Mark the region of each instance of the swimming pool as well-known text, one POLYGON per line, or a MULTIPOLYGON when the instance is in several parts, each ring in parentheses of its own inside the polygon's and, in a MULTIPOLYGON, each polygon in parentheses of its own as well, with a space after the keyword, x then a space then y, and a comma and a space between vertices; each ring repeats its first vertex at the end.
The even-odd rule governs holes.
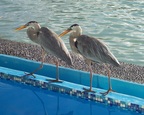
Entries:
POLYGON ((63 94, 56 92, 50 91, 35 87, 27 85, 22 84, 15 82, 7 80, 0 79, 0 105, 0 114, 3 115, 97 115, 141 115, 139 114, 134 112, 121 109, 114 106, 110 106, 103 104, 98 103, 84 99, 78 98, 64 94, 63 94))
POLYGON ((125 115, 129 115, 131 114, 136 115, 144 113, 144 85, 130 82, 112 78, 111 80, 113 87, 116 92, 111 93, 107 96, 103 96, 99 93, 107 90, 107 77, 102 75, 94 74, 93 83, 93 89, 97 93, 87 93, 83 92, 82 87, 89 87, 89 81, 88 72, 86 72, 60 67, 60 79, 63 80, 63 83, 49 83, 47 79, 51 79, 55 78, 56 73, 55 72, 55 66, 48 64, 44 64, 44 68, 37 73, 35 78, 26 79, 22 79, 21 76, 26 72, 30 72, 40 64, 34 61, 24 59, 6 55, 0 55, 0 98, 0 113, 5 115, 10 114, 19 115, 23 114, 38 115, 44 114, 57 115, 75 115, 82 114, 86 115, 101 114, 109 115, 110 114, 125 115))

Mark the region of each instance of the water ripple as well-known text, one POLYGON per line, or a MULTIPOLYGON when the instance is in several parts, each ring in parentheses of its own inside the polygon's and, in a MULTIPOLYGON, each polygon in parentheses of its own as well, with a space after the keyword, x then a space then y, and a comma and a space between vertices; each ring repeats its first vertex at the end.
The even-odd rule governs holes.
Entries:
MULTIPOLYGON (((1 0, 0 5, 0 38, 10 39, 12 40, 24 42, 31 42, 27 37, 25 30, 17 33, 14 30, 14 28, 31 20, 35 20, 39 22, 42 26, 46 26, 54 30, 58 34, 73 23, 78 23, 83 29, 83 33, 89 35, 99 38, 109 45, 109 47, 117 58, 121 61, 132 63, 144 66, 144 53, 144 47, 143 45, 144 41, 143 36, 144 38, 144 16, 143 18, 144 10, 144 0, 109 0, 105 1, 101 0, 74 0, 70 1, 64 0, 39 0, 35 1, 31 0, 23 1, 25 0, 1 0)), ((68 35, 63 38, 68 48, 70 48, 68 42, 68 35)))

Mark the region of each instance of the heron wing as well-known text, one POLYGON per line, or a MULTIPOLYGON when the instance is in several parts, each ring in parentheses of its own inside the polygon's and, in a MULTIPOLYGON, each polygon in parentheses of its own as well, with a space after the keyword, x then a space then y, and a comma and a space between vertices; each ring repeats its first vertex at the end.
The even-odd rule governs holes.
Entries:
POLYGON ((69 52, 64 43, 61 39, 62 38, 59 38, 57 34, 54 32, 45 27, 42 27, 39 32, 38 38, 39 37, 40 44, 46 51, 46 52, 51 54, 63 60, 64 62, 65 60, 68 64, 72 64, 71 60, 71 56, 70 56, 69 52))
POLYGON ((90 37, 86 35, 82 35, 78 37, 77 40, 77 46, 80 53, 86 58, 96 62, 100 62, 112 64, 118 66, 119 64, 118 60, 116 58, 110 51, 106 45, 101 41, 100 40, 93 37, 90 37))

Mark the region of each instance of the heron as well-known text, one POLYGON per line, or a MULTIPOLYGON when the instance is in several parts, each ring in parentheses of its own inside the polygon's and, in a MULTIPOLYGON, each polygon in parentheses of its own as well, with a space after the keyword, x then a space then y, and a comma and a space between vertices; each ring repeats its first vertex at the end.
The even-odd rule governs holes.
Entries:
MULTIPOLYGON (((65 44, 59 36, 53 31, 45 27, 41 27, 39 23, 36 21, 31 21, 15 29, 16 30, 18 31, 24 29, 24 28, 28 28, 27 30, 27 34, 30 39, 31 40, 42 47, 42 58, 40 66, 34 70, 34 71, 30 73, 25 75, 26 76, 32 75, 39 70, 42 69, 45 57, 47 53, 49 53, 59 58, 64 61, 68 64, 71 65, 73 64, 71 56, 65 44)), ((59 82, 60 81, 59 78, 59 63, 58 59, 55 60, 56 66, 56 79, 51 81, 55 82, 59 82)))
POLYGON ((101 94, 105 95, 109 94, 108 93, 113 91, 112 89, 110 77, 111 73, 110 69, 105 65, 105 63, 112 64, 112 65, 116 66, 120 66, 120 64, 119 62, 113 54, 111 53, 106 44, 99 39, 94 37, 91 37, 87 35, 82 35, 82 29, 78 24, 74 24, 60 34, 59 37, 61 37, 67 34, 68 33, 70 33, 69 40, 72 51, 82 55, 83 56, 88 68, 89 68, 90 74, 90 88, 88 89, 84 88, 84 91, 89 92, 95 92, 92 89, 92 81, 93 75, 92 68, 91 66, 92 62, 103 63, 104 63, 104 64, 108 72, 108 85, 109 87, 107 91, 101 94))

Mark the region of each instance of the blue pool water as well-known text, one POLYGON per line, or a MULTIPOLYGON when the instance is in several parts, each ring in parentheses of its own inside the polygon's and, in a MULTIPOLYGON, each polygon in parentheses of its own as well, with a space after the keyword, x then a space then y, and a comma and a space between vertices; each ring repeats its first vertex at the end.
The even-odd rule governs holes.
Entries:
POLYGON ((97 115, 124 115, 140 115, 140 114, 130 111, 119 109, 118 107, 110 106, 90 101, 83 99, 78 98, 59 93, 46 90, 38 88, 31 86, 25 85, 11 81, 0 79, 0 115, 47 115, 97 115))

